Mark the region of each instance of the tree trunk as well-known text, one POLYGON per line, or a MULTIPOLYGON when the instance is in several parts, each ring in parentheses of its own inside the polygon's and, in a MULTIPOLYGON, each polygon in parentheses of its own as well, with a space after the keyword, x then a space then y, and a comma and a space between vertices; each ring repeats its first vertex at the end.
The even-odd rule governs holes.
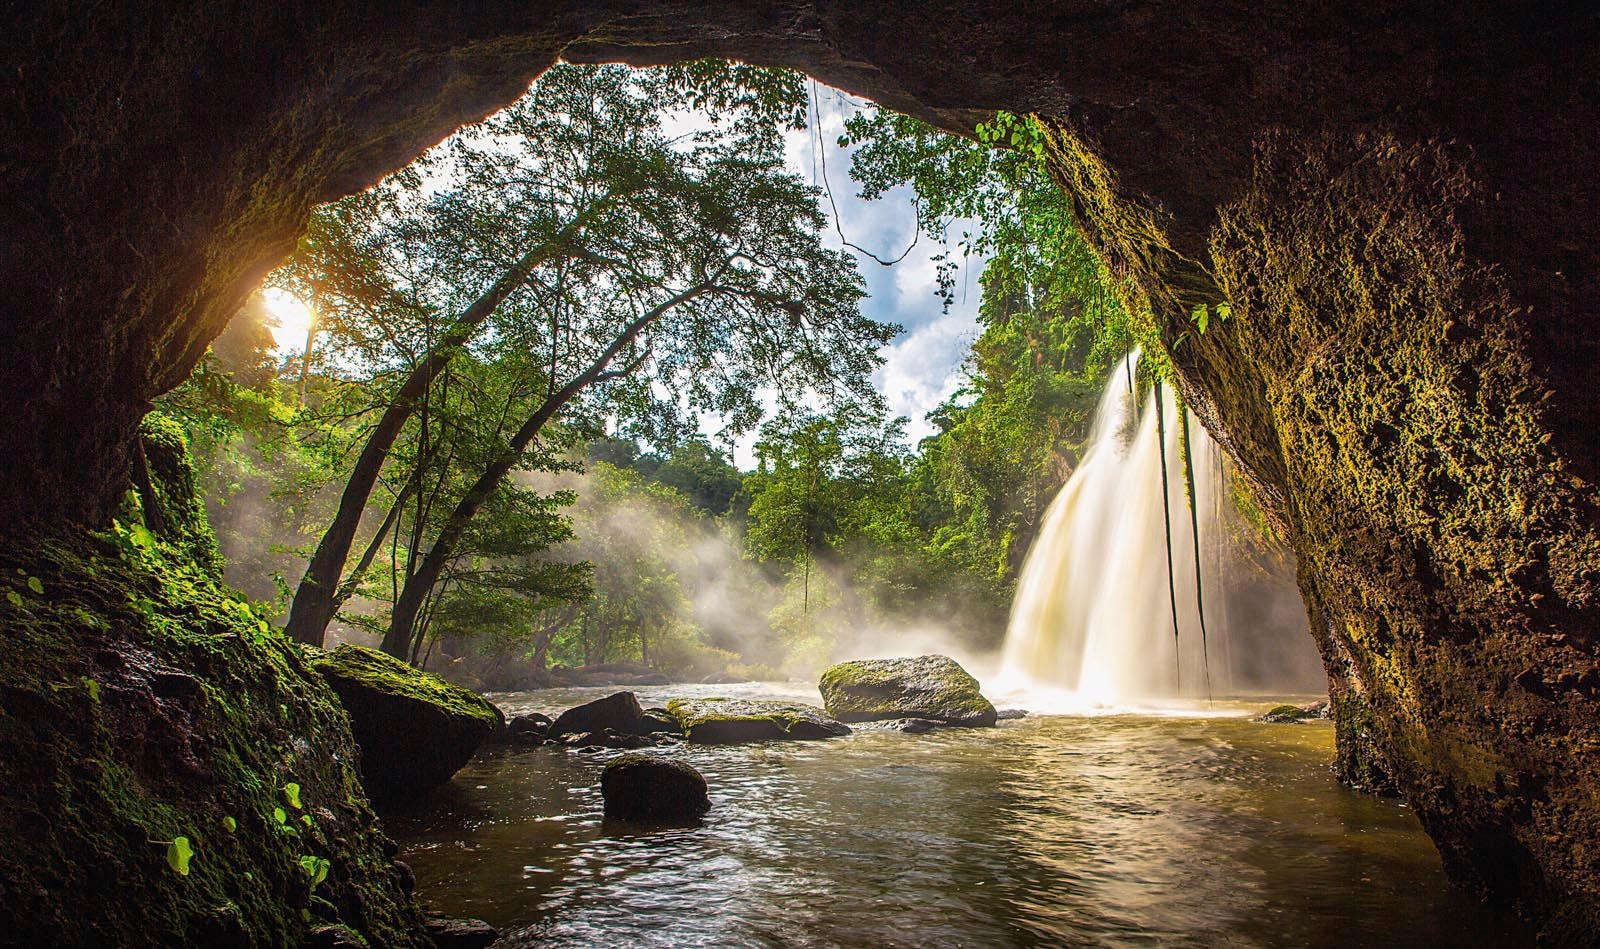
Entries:
POLYGON ((607 377, 607 368, 619 353, 636 339, 644 329, 672 309, 710 291, 710 285, 700 284, 683 291, 641 315, 626 327, 587 369, 540 405, 513 437, 506 450, 489 465, 460 500, 417 570, 408 578, 392 612, 390 627, 382 643, 382 651, 402 659, 412 636, 418 613, 446 565, 454 555, 468 525, 546 424, 568 403, 591 385, 607 377))
POLYGON ((285 631, 296 641, 321 646, 335 609, 338 583, 365 508, 387 455, 413 410, 414 403, 429 389, 435 377, 534 268, 560 253, 575 232, 593 214, 598 205, 573 220, 553 238, 532 248, 464 312, 455 325, 412 371, 368 437, 344 489, 335 518, 325 532, 296 591, 285 631))

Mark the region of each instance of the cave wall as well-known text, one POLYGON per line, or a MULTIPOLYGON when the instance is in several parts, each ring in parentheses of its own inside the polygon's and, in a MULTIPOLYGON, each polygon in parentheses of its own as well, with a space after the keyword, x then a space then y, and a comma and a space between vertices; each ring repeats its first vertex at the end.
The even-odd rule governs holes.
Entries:
POLYGON ((1243 2, 579 2, 454 4, 246 3, 226 11, 201 3, 44 4, 10 10, 0 146, 0 260, 11 332, 1 337, 0 520, 104 522, 127 482, 131 437, 149 399, 182 379, 249 289, 289 250, 311 205, 363 187, 464 122, 510 101, 553 57, 654 63, 716 53, 799 68, 957 131, 994 108, 1040 113, 1051 127, 1051 170, 1075 198, 1087 232, 1162 326, 1187 398, 1239 465, 1300 554, 1302 588, 1340 710, 1340 761, 1347 777, 1400 790, 1416 807, 1456 876, 1523 905, 1574 942, 1600 921, 1600 658, 1600 517, 1596 488, 1600 187, 1593 131, 1600 126, 1600 21, 1575 5, 1243 2), (1230 301, 1235 317, 1197 336, 1187 316, 1195 306, 1230 301))

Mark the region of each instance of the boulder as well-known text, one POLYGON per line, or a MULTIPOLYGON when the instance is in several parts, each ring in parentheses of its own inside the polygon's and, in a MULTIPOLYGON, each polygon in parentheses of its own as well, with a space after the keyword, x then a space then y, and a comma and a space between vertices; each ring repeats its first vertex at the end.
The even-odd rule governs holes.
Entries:
POLYGON ((943 656, 932 655, 913 658, 851 661, 834 665, 823 673, 819 685, 828 715, 845 723, 908 718, 930 719, 944 724, 963 726, 994 726, 998 715, 993 705, 981 695, 978 681, 952 660, 943 656))
POLYGON ((1028 717, 1029 713, 1025 710, 1019 709, 1002 709, 997 711, 996 718, 1001 721, 1010 720, 1019 720, 1028 717))
POLYGON ((607 729, 626 734, 650 734, 658 723, 647 718, 633 692, 619 692, 604 698, 569 709, 556 718, 546 733, 551 739, 578 732, 600 732, 607 729))
POLYGON ((347 643, 316 657, 311 663, 338 696, 348 716, 360 752, 363 782, 374 802, 392 804, 412 799, 449 780, 472 756, 482 743, 505 726, 501 711, 480 696, 377 651, 347 643))
POLYGON ((535 712, 512 717, 508 722, 505 732, 506 742, 513 745, 538 745, 543 742, 552 724, 551 717, 535 712))
POLYGON ((704 777, 690 765, 678 760, 647 754, 623 754, 609 761, 602 772, 601 787, 605 814, 608 818, 648 822, 668 822, 694 820, 704 815, 711 806, 704 777))
POLYGON ((851 728, 825 716, 821 710, 813 706, 794 703, 716 698, 696 700, 674 700, 667 705, 687 740, 697 743, 717 744, 772 740, 803 740, 836 737, 849 734, 851 728))

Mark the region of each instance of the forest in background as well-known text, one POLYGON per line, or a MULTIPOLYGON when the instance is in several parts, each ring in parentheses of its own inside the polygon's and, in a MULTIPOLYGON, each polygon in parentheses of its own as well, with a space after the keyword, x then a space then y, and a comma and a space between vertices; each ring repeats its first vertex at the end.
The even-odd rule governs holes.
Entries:
MULTIPOLYGON (((659 70, 557 66, 514 107, 453 137, 376 189, 320 209, 294 257, 266 282, 307 302, 318 318, 304 351, 280 360, 260 295, 243 308, 192 378, 161 405, 188 429, 232 584, 285 619, 305 605, 306 576, 342 519, 351 522, 325 595, 333 638, 367 641, 483 689, 540 685, 547 669, 635 661, 680 678, 807 676, 839 656, 940 644, 970 655, 999 645, 1017 573, 1048 504, 1076 464, 1100 387, 1149 330, 1081 236, 1065 195, 1049 181, 1027 121, 1003 115, 969 141, 874 107, 853 117, 839 146, 852 148, 851 176, 868 199, 909 185, 924 235, 947 246, 935 293, 949 299, 965 261, 981 267, 979 325, 959 390, 929 416, 936 432, 912 447, 869 383, 879 349, 897 330, 862 317, 856 258, 823 247, 822 192, 782 167, 780 134, 807 121, 805 81, 795 73, 710 62, 659 70), (742 433, 757 432, 755 467, 738 471, 727 446, 742 433), (980 222, 952 242, 952 221, 980 222), (705 416, 724 425, 714 437, 701 432, 705 416)), ((1264 572, 1283 572, 1284 562, 1243 496, 1234 540, 1264 572)), ((1137 386, 1159 379, 1163 365, 1147 358, 1137 386)))

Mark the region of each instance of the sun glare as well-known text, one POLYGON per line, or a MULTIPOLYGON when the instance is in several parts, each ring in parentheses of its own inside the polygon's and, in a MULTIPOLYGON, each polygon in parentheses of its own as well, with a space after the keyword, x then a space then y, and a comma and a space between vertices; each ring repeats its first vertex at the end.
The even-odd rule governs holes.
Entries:
POLYGON ((275 322, 272 331, 275 341, 275 347, 280 354, 304 349, 307 333, 312 321, 311 309, 295 295, 279 289, 265 289, 263 293, 267 309, 275 322))

